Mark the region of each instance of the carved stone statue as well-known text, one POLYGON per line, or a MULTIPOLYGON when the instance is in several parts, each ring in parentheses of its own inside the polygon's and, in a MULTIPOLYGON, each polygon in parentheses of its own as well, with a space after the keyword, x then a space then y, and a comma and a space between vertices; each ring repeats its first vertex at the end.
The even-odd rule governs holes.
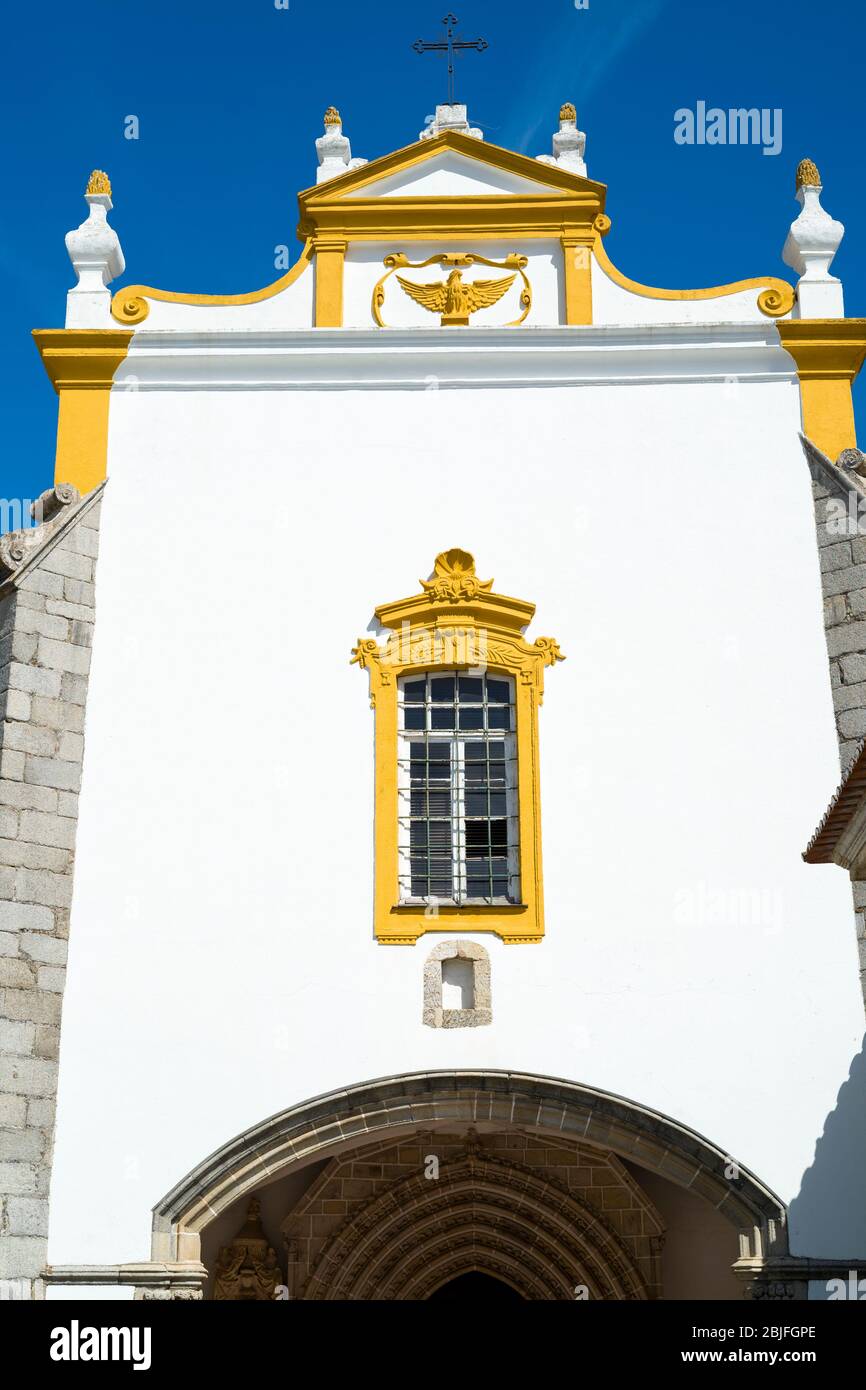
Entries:
POLYGON ((213 1296, 213 1301, 272 1301, 283 1279, 275 1250, 270 1245, 262 1227, 259 1200, 253 1197, 249 1204, 246 1222, 230 1244, 221 1248, 216 1266, 213 1296))

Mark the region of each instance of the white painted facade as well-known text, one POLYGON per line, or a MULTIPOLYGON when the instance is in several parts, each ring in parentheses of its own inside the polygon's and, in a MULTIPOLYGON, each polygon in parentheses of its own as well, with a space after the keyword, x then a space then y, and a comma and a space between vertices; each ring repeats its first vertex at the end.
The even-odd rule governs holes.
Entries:
MULTIPOLYGON (((280 294, 253 305, 206 307, 153 301, 113 387, 60 1079, 49 1257, 52 1263, 120 1262, 148 1257, 151 1206, 217 1146, 270 1114, 345 1084, 415 1070, 490 1067, 572 1079, 637 1100, 710 1137, 791 1203, 793 1253, 840 1258, 866 1249, 863 1193, 835 1183, 794 1202, 864 1035, 849 887, 843 874, 806 868, 800 856, 838 774, 811 493, 801 448, 797 371, 751 291, 708 300, 658 300, 631 293, 593 268, 594 326, 566 327, 560 246, 482 242, 481 255, 527 254, 535 304, 525 327, 505 330, 515 305, 506 299, 464 329, 448 330, 391 285, 389 330, 374 328, 369 301, 390 245, 368 243, 347 253, 343 329, 313 328, 314 268, 280 294), (548 673, 540 731, 546 937, 541 945, 506 947, 494 935, 466 933, 491 953, 493 1025, 475 1030, 436 1031, 422 1025, 422 965, 442 936, 431 931, 415 948, 379 946, 373 937, 373 722, 365 675, 348 661, 377 604, 415 593, 438 552, 459 544, 474 553, 480 577, 538 606, 530 636, 556 637, 568 661, 548 673)), ((444 161, 428 173, 437 194, 470 175, 444 161)), ((453 246, 413 244, 413 261, 453 246)))

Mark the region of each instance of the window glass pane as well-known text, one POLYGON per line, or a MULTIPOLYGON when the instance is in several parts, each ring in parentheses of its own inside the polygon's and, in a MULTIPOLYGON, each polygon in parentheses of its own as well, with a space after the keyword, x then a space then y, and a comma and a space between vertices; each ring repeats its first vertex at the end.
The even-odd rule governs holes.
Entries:
POLYGON ((479 792, 467 792, 466 797, 466 814, 469 816, 486 816, 488 813, 488 794, 486 790, 479 792))
POLYGON ((472 762, 485 762, 487 757, 488 744, 484 742, 466 741, 464 745, 465 749, 465 755, 467 763, 472 762))
POLYGON ((492 730, 510 730, 510 710, 506 707, 488 707, 488 728, 492 730))
POLYGON ((432 820, 428 822, 430 853, 440 855, 451 854, 451 845, 452 837, 451 824, 450 820, 432 820))
POLYGON ((439 744, 428 744, 429 752, 428 777, 432 781, 450 780, 451 774, 450 746, 439 744))
POLYGON ((483 721, 484 711, 482 707, 473 707, 461 707, 459 711, 459 726, 461 730, 475 730, 483 728, 483 721))
POLYGON ((504 681, 488 678, 487 683, 487 698, 490 703, 497 703, 508 704, 511 700, 511 691, 509 683, 504 681))
POLYGON ((467 858, 477 858, 489 855, 488 821, 467 821, 465 828, 465 838, 467 858))
POLYGON ((453 896, 453 879, 451 867, 449 866, 440 870, 431 870, 429 896, 450 900, 453 896))
POLYGON ((502 852, 506 851, 508 842, 507 835, 507 822, 504 818, 500 820, 494 820, 490 822, 490 828, 491 844, 494 850, 498 850, 502 852))
POLYGON ((506 756, 506 747, 504 741, 490 741, 488 745, 490 758, 497 760, 504 760, 506 756))
POLYGON ((490 793, 490 814, 493 816, 505 816, 507 809, 507 799, 505 793, 490 793))
POLYGON ((412 706, 404 708, 404 728, 408 731, 417 731, 424 730, 426 726, 425 720, 426 712, 424 707, 417 707, 412 706))
POLYGON ((460 676, 459 681, 459 692, 461 702, 481 702, 483 697, 483 681, 479 678, 464 676, 460 676))
POLYGON ((506 784, 506 779, 505 764, 497 762, 495 763, 491 762, 489 766, 489 776, 491 787, 504 788, 506 784))
POLYGON ((403 698, 405 703, 424 703, 426 696, 426 680, 406 682, 403 687, 403 698))
POLYGON ((434 703, 454 703, 455 697, 455 677, 433 678, 430 683, 431 689, 431 698, 434 703))
POLYGON ((455 713, 453 707, 434 707, 431 710, 431 728, 435 730, 452 730, 455 726, 455 713))

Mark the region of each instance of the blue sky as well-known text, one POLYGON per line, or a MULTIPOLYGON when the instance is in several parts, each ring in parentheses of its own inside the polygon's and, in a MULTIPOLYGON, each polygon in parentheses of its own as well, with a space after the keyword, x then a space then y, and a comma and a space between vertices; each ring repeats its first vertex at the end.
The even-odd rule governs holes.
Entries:
MULTIPOLYGON (((413 141, 447 85, 443 58, 414 54, 412 41, 438 37, 444 4, 357 5, 341 0, 290 0, 286 10, 269 0, 80 0, 76 5, 48 1, 7 11, 0 88, 4 160, 0 222, 0 292, 3 306, 0 498, 35 497, 52 479, 57 402, 29 336, 31 328, 63 326, 66 291, 74 281, 62 238, 87 212, 81 196, 91 168, 105 168, 114 186, 114 222, 128 260, 125 280, 185 291, 243 292, 274 280, 274 247, 287 243, 295 256, 296 192, 315 181, 315 140, 326 105, 338 104, 355 154, 372 158, 413 141), (123 138, 128 115, 139 118, 139 140, 123 138)), ((847 234, 833 270, 845 280, 847 314, 866 315, 866 191, 862 171, 862 70, 866 17, 850 0, 717 0, 593 0, 582 10, 571 0, 467 2, 455 6, 465 37, 485 36, 490 48, 459 59, 457 94, 490 141, 531 154, 547 152, 561 101, 573 99, 587 139, 589 173, 609 186, 609 254, 624 273, 657 286, 696 287, 761 274, 788 274, 779 257, 786 230, 798 210, 792 196, 795 166, 806 155, 821 167, 827 209, 846 224, 847 234), (702 100, 711 106, 781 108, 784 146, 776 158, 755 147, 680 146, 674 142, 674 112, 702 100)), ((858 411, 864 419, 866 387, 857 387, 858 411)))

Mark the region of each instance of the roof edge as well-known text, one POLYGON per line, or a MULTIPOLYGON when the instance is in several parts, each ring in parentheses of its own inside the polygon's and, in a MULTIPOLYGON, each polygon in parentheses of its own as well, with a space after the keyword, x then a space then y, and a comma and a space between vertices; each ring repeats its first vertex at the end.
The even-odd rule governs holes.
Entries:
POLYGON ((96 505, 105 489, 107 478, 82 499, 73 485, 60 483, 40 496, 36 504, 51 505, 51 498, 55 509, 40 526, 9 533, 0 538, 0 601, 20 586, 21 581, 59 544, 77 522, 96 505), (19 551, 13 538, 17 539, 22 551, 21 558, 17 559, 19 551), (71 500, 67 499, 70 491, 75 497, 71 500))

